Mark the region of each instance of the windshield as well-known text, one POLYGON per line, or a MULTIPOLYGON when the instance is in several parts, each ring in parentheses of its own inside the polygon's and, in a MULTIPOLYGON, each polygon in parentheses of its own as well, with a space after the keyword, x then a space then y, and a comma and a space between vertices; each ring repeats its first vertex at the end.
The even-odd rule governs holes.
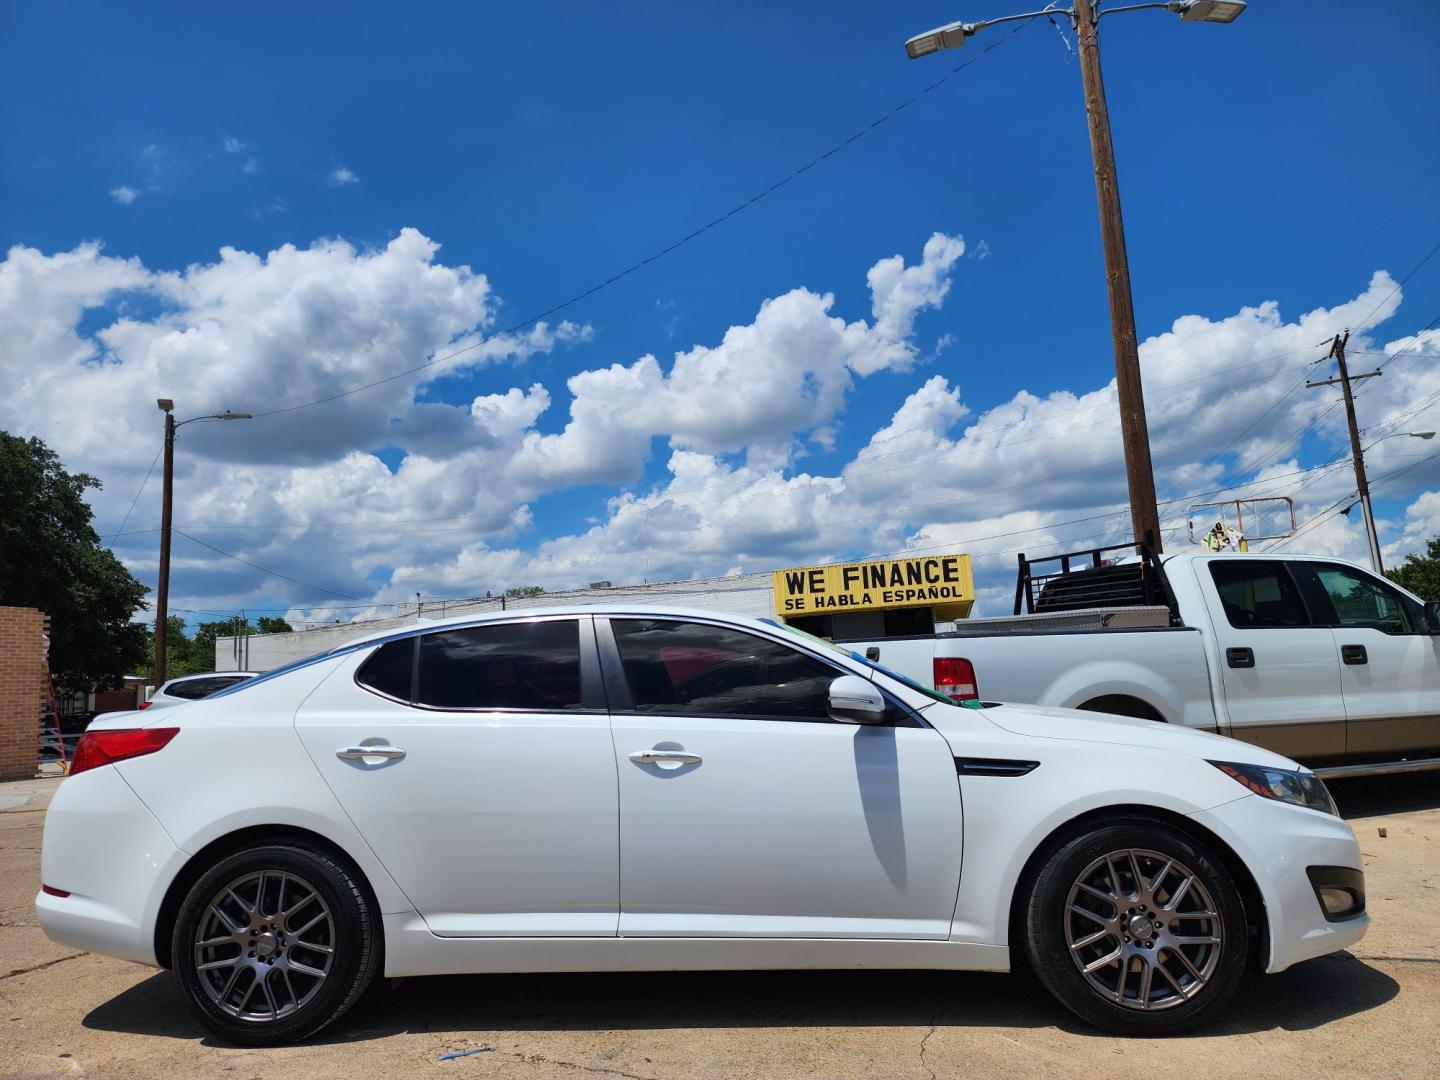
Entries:
POLYGON ((848 650, 829 641, 774 619, 765 618, 761 621, 781 629, 810 643, 858 662, 932 699, 948 704, 957 704, 954 700, 906 676, 869 659, 861 654, 848 650))

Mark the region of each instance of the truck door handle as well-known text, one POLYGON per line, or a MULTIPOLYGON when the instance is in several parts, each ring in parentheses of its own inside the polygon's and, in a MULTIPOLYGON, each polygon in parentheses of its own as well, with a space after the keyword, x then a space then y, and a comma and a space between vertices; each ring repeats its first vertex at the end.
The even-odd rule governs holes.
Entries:
POLYGON ((1248 647, 1232 647, 1226 649, 1226 661, 1228 666, 1232 668, 1255 668, 1255 661, 1253 650, 1248 647))
POLYGON ((1364 665, 1368 663, 1368 655, 1365 645, 1342 645, 1341 654, 1343 662, 1348 665, 1364 665))

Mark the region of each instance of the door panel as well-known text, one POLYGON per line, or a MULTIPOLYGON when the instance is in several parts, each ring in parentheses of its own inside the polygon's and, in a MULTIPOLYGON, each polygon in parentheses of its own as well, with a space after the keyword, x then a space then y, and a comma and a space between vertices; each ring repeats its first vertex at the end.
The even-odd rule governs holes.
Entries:
POLYGON ((1425 633, 1408 601, 1388 584, 1349 566, 1314 562, 1307 565, 1333 608, 1331 636, 1341 663, 1341 683, 1347 718, 1347 754, 1402 753, 1440 748, 1440 638, 1425 633))
POLYGON ((962 843, 959 787, 950 748, 934 730, 751 719, 619 716, 612 718, 620 779, 622 872, 621 936, 723 936, 948 938, 956 899, 962 843), (673 768, 631 761, 631 752, 670 746, 698 756, 699 762, 673 768))
POLYGON ((695 621, 597 619, 607 675, 620 791, 621 936, 948 938, 958 888, 962 841, 960 793, 953 757, 943 738, 898 708, 891 725, 864 727, 832 722, 826 714, 825 689, 843 671, 771 639, 695 621))
POLYGON ((1222 733, 1303 761, 1343 755, 1346 732, 1339 660, 1329 628, 1313 625, 1301 592, 1284 562, 1277 560, 1247 560, 1228 558, 1196 561, 1196 574, 1210 575, 1214 589, 1201 580, 1215 632, 1229 727, 1222 733))
MULTIPOLYGON (((452 657, 482 665, 509 700, 528 700, 533 709, 419 708, 362 688, 354 677, 368 656, 364 652, 320 687, 297 713, 297 729, 316 766, 373 850, 437 936, 614 936, 619 904, 616 776, 608 718, 603 711, 584 711, 554 663, 516 673, 501 658, 472 649, 452 651, 452 657), (404 757, 337 757, 337 750, 387 744, 404 757)), ((373 680, 396 697, 408 697, 402 660, 377 667, 373 680)), ((466 684, 454 664, 432 691, 453 701, 466 684)), ((589 619, 580 628, 591 635, 589 619)))

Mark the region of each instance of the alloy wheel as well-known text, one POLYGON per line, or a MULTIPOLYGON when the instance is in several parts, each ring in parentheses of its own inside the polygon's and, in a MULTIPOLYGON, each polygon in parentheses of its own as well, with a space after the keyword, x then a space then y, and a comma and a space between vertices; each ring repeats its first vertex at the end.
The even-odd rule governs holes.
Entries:
POLYGON ((1214 900, 1200 877, 1176 859, 1156 851, 1132 848, 1110 852, 1094 860, 1079 874, 1068 893, 1064 925, 1069 954, 1089 985, 1105 999, 1132 1010, 1154 1011, 1170 1008, 1195 998, 1207 986, 1220 959, 1223 929, 1214 900))
POLYGON ((224 886, 212 899, 198 923, 193 948, 194 969, 206 994, 224 1013, 244 1022, 271 1022, 295 1014, 316 996, 329 976, 335 956, 336 928, 333 914, 316 888, 296 873, 274 870, 247 873, 224 886))

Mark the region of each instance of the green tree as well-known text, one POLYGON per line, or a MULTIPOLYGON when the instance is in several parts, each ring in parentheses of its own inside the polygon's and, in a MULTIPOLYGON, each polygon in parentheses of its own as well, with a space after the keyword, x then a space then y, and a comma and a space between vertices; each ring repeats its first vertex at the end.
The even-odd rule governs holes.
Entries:
POLYGON ((102 483, 92 475, 68 473, 55 454, 39 438, 26 439, 0 431, 0 604, 37 608, 51 616, 50 669, 58 688, 84 693, 94 685, 114 686, 124 674, 138 673, 146 655, 146 629, 133 620, 148 591, 101 542, 91 523, 93 514, 83 495, 87 489, 99 489, 102 483))
POLYGON ((1426 601, 1440 600, 1440 535, 1428 540, 1426 555, 1410 554, 1402 565, 1387 572, 1389 578, 1426 601))
POLYGON ((523 586, 517 586, 506 589, 504 595, 508 598, 528 598, 542 595, 546 592, 543 587, 536 585, 527 585, 523 586))
MULTIPOLYGON (((167 619, 166 649, 167 657, 167 679, 209 670, 209 666, 196 666, 194 659, 195 646, 193 641, 187 633, 184 618, 171 614, 167 619)), ((153 626, 146 626, 146 675, 154 670, 154 639, 153 626)))

